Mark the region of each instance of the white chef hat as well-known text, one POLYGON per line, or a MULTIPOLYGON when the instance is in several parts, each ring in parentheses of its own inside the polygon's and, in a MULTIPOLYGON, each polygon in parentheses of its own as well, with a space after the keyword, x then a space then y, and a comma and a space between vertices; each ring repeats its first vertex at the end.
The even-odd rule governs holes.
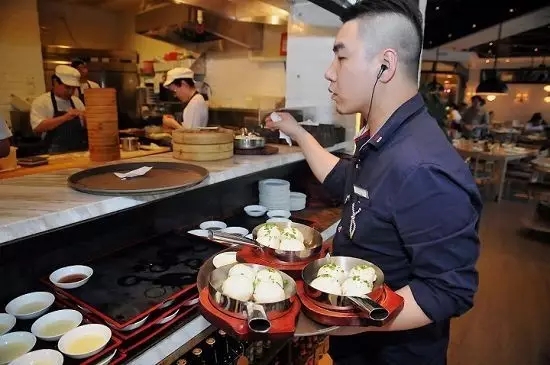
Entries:
POLYGON ((194 77, 194 73, 191 69, 187 68, 179 67, 171 70, 167 72, 166 79, 166 80, 163 85, 167 87, 175 81, 175 80, 180 79, 192 79, 192 81, 194 77))
POLYGON ((55 75, 60 79, 62 83, 68 86, 76 87, 80 87, 80 78, 81 76, 79 71, 74 68, 67 65, 58 65, 55 69, 55 75))

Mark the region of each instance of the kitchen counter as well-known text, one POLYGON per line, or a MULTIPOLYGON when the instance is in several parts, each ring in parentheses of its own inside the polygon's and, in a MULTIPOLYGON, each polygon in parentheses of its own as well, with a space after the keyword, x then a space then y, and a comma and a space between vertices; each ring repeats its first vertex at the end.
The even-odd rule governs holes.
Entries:
MULTIPOLYGON (((66 182, 68 177, 81 169, 70 168, 58 171, 0 180, 0 246, 9 242, 89 220, 156 201, 183 192, 177 192, 139 196, 105 196, 85 194, 75 191, 68 187, 66 182)), ((230 159, 219 161, 193 163, 207 169, 210 174, 206 180, 191 189, 195 189, 280 166, 303 160, 304 156, 299 148, 278 145, 279 154, 264 156, 235 156, 230 159)), ((149 161, 182 162, 172 158, 170 152, 157 155, 132 159, 132 162, 149 161)), ((327 148, 330 152, 350 148, 350 143, 346 142, 327 148)))

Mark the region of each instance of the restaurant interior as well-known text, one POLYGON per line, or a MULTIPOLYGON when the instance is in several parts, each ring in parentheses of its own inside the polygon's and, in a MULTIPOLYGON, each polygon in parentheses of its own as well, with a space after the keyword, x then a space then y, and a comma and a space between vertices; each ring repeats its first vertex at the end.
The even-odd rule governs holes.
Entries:
MULTIPOLYGON (((271 365, 334 364, 329 355, 331 332, 343 326, 384 326, 402 309, 402 298, 382 283, 385 299, 372 297, 368 320, 342 304, 354 314, 336 314, 313 295, 306 275, 311 264, 329 257, 344 203, 330 196, 311 171, 297 142, 264 124, 273 111, 288 111, 324 148, 343 159, 350 158, 364 116, 337 114, 323 76, 332 59, 334 38, 341 24, 338 16, 356 0, 0 0, 0 52, 0 122, 10 130, 4 138, 0 124, 0 144, 9 143, 9 153, 0 159, 0 364, 164 365, 233 364, 271 365), (87 66, 87 88, 83 89, 87 130, 86 148, 54 153, 47 137, 35 130, 36 100, 50 93, 60 65, 71 66, 76 59, 87 66), (279 301, 262 306, 247 299, 237 300, 214 284, 222 271, 227 283, 229 265, 246 271, 235 262, 256 266, 254 280, 259 287, 259 267, 274 267, 285 293, 279 301), (195 90, 207 106, 207 124, 197 128, 167 129, 166 115, 181 124, 191 100, 183 102, 164 83, 173 68, 191 69, 195 90), (267 222, 303 235, 300 249, 275 249, 259 241, 267 222), (387 315, 376 319, 377 308, 387 315)), ((550 365, 550 39, 550 6, 543 0, 492 2, 487 10, 474 0, 418 0, 425 23, 418 87, 428 110, 472 174, 484 202, 480 226, 479 287, 472 310, 451 321, 448 365, 550 365)), ((265 286, 264 295, 281 288, 265 286)))

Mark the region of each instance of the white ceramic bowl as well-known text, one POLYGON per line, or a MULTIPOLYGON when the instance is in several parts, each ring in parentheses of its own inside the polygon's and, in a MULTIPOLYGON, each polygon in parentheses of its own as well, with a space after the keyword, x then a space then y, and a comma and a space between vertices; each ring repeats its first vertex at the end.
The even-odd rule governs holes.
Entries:
POLYGON ((266 223, 291 223, 292 221, 290 219, 286 218, 281 218, 277 217, 275 218, 271 218, 266 221, 266 223))
POLYGON ((50 274, 49 279, 53 284, 60 288, 65 289, 72 289, 77 288, 85 284, 90 278, 93 274, 93 269, 87 266, 81 265, 74 265, 61 268, 57 270, 50 274), (63 282, 64 277, 66 279, 73 275, 77 275, 83 278, 77 281, 63 282))
POLYGON ((219 231, 226 233, 235 235, 243 237, 246 236, 249 232, 249 230, 243 227, 228 227, 221 230, 219 231))
POLYGON ((219 221, 206 221, 202 223, 201 223, 199 227, 203 230, 218 230, 222 229, 227 228, 227 224, 223 222, 219 221))
POLYGON ((205 237, 207 238, 209 234, 208 230, 200 229, 196 229, 186 232, 189 234, 201 237, 205 237))
POLYGON ((237 252, 232 251, 234 252, 224 252, 217 255, 213 258, 213 265, 217 268, 237 262, 236 256, 237 252))
POLYGON ((114 351, 102 359, 95 363, 95 365, 105 365, 109 364, 112 359, 113 359, 117 352, 116 348, 114 351))
POLYGON ((161 319, 156 323, 159 324, 164 324, 172 320, 176 317, 180 310, 181 309, 177 309, 175 312, 161 319))
POLYGON ((107 326, 99 324, 88 324, 76 328, 63 335, 59 341, 58 346, 59 351, 71 358, 78 359, 82 359, 90 357, 100 352, 108 343, 111 338, 112 334, 111 330, 107 326), (72 348, 76 343, 88 343, 89 348, 81 349, 76 349, 72 348), (98 341, 92 340, 98 337, 98 341), (97 342, 92 344, 91 341, 97 342))
POLYGON ((30 333, 21 331, 19 332, 14 332, 6 334, 0 337, 0 365, 6 364, 27 353, 35 346, 36 342, 36 337, 30 333), (9 357, 6 356, 5 351, 15 344, 21 347, 17 353, 13 354, 15 356, 9 357))
POLYGON ((83 317, 81 313, 75 310, 69 309, 64 309, 51 312, 41 317, 34 322, 31 328, 31 332, 37 337, 45 341, 58 341, 64 334, 80 325, 83 319, 83 317), (68 323, 63 327, 67 327, 60 330, 59 333, 49 334, 43 333, 51 326, 55 326, 56 323, 60 324, 61 322, 68 323))
POLYGON ((245 238, 252 239, 254 239, 253 234, 251 233, 247 235, 246 234, 245 238))
POLYGON ((245 211, 247 215, 254 217, 259 217, 264 215, 268 211, 267 207, 260 205, 249 205, 245 207, 244 206, 244 211, 245 211))
POLYGON ((267 212, 267 216, 270 218, 287 218, 287 219, 291 217, 291 212, 287 210, 271 210, 267 212))
POLYGON ((55 350, 47 349, 43 349, 30 352, 18 358, 8 365, 32 365, 37 364, 58 365, 62 365, 64 361, 63 355, 59 352, 55 350))
POLYGON ((0 313, 0 336, 5 334, 9 332, 14 327, 16 323, 16 319, 13 315, 6 313, 0 313))
POLYGON ((54 295, 48 292, 32 292, 18 297, 10 301, 5 308, 6 312, 14 316, 18 319, 33 319, 38 317, 45 313, 55 301, 54 295))
POLYGON ((121 331, 125 332, 132 331, 144 325, 147 320, 150 317, 148 316, 147 316, 142 319, 127 326, 121 329, 121 331))

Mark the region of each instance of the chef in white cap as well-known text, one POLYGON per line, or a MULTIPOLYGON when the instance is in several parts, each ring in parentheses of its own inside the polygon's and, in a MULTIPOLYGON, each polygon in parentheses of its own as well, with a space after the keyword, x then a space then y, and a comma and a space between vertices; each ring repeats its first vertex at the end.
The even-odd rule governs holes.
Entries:
POLYGON ((206 127, 208 122, 208 106, 202 94, 199 93, 195 87, 194 75, 193 71, 187 68, 175 68, 167 72, 166 79, 164 86, 173 92, 178 99, 184 103, 187 103, 183 112, 183 121, 181 125, 171 116, 167 115, 163 117, 163 125, 168 128, 172 129, 185 128, 195 128, 206 127))
POLYGON ((78 70, 72 67, 65 65, 60 65, 55 68, 55 73, 52 77, 52 87, 51 91, 41 95, 34 100, 31 107, 31 124, 34 132, 43 136, 44 141, 48 144, 49 153, 61 153, 73 151, 81 151, 87 149, 87 132, 85 128, 84 103, 77 97, 73 96, 76 88, 80 87, 80 80, 81 76, 78 70))

